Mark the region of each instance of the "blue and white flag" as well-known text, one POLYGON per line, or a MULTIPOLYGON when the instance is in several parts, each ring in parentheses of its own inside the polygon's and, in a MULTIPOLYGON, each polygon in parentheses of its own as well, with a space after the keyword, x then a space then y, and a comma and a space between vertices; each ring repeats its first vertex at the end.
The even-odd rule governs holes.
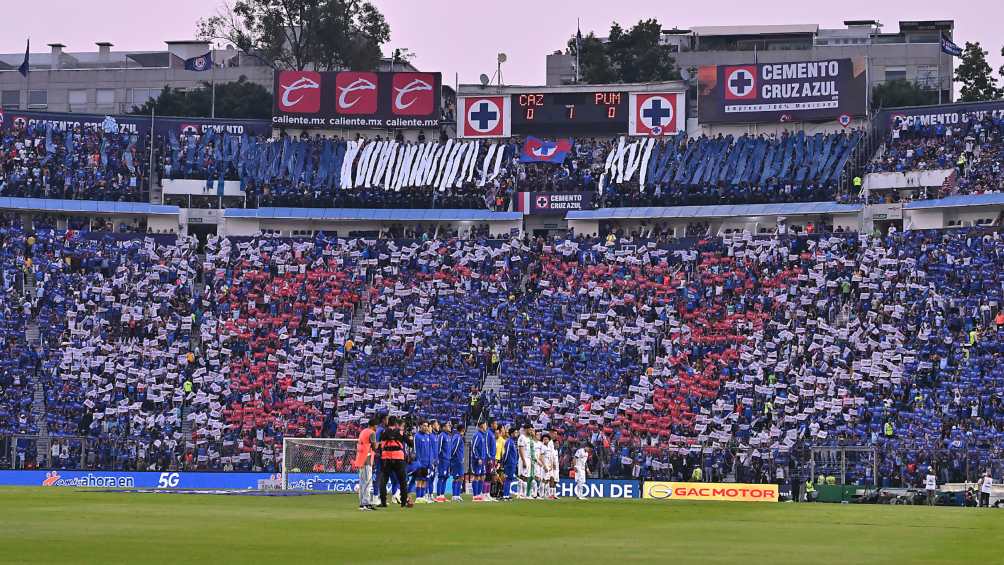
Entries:
POLYGON ((212 53, 211 51, 199 56, 187 59, 185 59, 184 64, 185 70, 195 71, 198 72, 211 70, 213 64, 212 53))
POLYGON ((950 55, 956 57, 961 57, 962 55, 963 49, 961 48, 942 33, 941 40, 941 48, 942 52, 950 55))

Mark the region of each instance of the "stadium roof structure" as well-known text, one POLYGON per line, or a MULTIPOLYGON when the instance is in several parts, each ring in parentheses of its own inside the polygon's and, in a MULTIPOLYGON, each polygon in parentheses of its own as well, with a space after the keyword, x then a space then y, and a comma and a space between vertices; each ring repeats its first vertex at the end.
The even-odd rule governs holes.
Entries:
POLYGON ((909 210, 913 210, 973 206, 981 206, 1004 205, 1004 193, 989 193, 987 194, 965 195, 950 196, 945 198, 928 200, 921 200, 910 202, 904 205, 904 209, 909 210))
POLYGON ((752 216, 788 216, 830 214, 849 214, 861 212, 862 208, 861 204, 841 204, 834 202, 811 202, 807 203, 694 206, 658 207, 602 208, 594 210, 569 211, 565 219, 572 220, 646 219, 673 218, 706 218, 752 216))
POLYGON ((338 208, 269 208, 247 209, 231 208, 224 211, 224 218, 269 219, 311 220, 326 221, 519 221, 524 216, 519 212, 496 212, 485 210, 453 209, 360 209, 338 208))
POLYGON ((724 26, 691 26, 691 30, 695 35, 707 37, 716 36, 757 35, 771 34, 775 35, 786 34, 814 34, 818 32, 819 24, 776 24, 774 25, 746 25, 724 26))
POLYGON ((171 215, 179 215, 180 211, 179 206, 169 205, 162 205, 146 203, 80 200, 28 198, 12 197, 0 197, 0 209, 15 209, 36 211, 78 213, 105 214, 171 215))

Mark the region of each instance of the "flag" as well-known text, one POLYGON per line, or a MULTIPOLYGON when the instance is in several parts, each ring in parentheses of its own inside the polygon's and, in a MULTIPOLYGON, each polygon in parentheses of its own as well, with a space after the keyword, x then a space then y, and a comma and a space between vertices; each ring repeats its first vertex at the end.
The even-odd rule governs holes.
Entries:
POLYGON ((29 59, 30 39, 28 39, 26 43, 26 48, 23 62, 21 64, 18 69, 19 73, 26 78, 27 78, 29 70, 29 59))
POLYGON ((187 59, 185 59, 184 64, 185 70, 195 71, 198 72, 211 70, 213 64, 212 57, 212 53, 211 51, 199 56, 187 59))
POLYGON ((569 138, 561 138, 555 141, 543 140, 529 135, 523 145, 520 156, 520 162, 524 163, 535 162, 545 162, 562 163, 572 148, 572 140, 569 138))
POLYGON ((956 57, 961 57, 963 50, 956 44, 946 36, 943 33, 941 36, 941 48, 942 52, 950 55, 956 57))

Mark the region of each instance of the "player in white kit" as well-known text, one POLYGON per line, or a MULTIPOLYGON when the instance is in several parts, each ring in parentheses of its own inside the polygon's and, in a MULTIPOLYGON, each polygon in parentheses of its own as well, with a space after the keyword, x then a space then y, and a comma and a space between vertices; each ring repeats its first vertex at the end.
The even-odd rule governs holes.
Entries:
POLYGON ((587 476, 587 464, 591 451, 591 447, 585 446, 578 449, 574 454, 573 463, 575 474, 575 494, 577 498, 584 499, 589 491, 586 484, 587 476))
POLYGON ((549 499, 553 500, 557 498, 556 494, 559 477, 558 462, 558 451, 555 443, 548 434, 544 434, 542 440, 544 447, 544 466, 545 470, 544 477, 545 491, 544 496, 549 499))
POLYGON ((532 431, 527 425, 523 425, 522 432, 517 441, 518 461, 518 468, 517 473, 518 479, 517 498, 528 498, 530 495, 530 488, 533 472, 532 431))

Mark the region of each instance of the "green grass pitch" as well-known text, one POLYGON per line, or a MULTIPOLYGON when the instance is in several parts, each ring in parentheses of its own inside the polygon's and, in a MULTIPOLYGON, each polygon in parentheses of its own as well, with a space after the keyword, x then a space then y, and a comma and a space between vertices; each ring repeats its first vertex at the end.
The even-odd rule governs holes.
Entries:
POLYGON ((560 563, 617 565, 627 562, 748 564, 873 563, 918 564, 929 563, 1004 563, 1004 513, 998 510, 893 506, 620 500, 490 503, 452 503, 359 512, 351 495, 271 497, 107 493, 45 487, 39 488, 0 488, 0 563, 70 563, 74 564, 291 563, 560 563))

